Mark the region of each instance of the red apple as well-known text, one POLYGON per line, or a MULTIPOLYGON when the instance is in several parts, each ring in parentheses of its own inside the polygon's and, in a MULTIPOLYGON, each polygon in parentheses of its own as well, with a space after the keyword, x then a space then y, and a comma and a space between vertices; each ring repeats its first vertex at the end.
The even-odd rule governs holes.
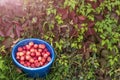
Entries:
POLYGON ((39 52, 42 52, 42 49, 38 49, 39 52))
POLYGON ((30 52, 35 52, 35 50, 36 49, 32 48, 31 47, 30 52))
POLYGON ((29 42, 29 46, 33 46, 34 44, 34 42, 29 42))
POLYGON ((42 57, 40 55, 38 58, 38 61, 41 61, 42 59, 42 57))
POLYGON ((20 60, 20 62, 19 60, 20 64, 22 64, 23 66, 24 62, 25 61, 20 60))
POLYGON ((18 52, 17 51, 16 56, 20 56, 20 52, 18 52))
POLYGON ((48 56, 49 55, 45 53, 43 56, 44 59, 45 57, 45 60, 48 56))
POLYGON ((16 59, 19 60, 20 58, 20 56, 16 56, 16 59))
POLYGON ((35 63, 35 67, 40 67, 41 64, 38 62, 39 63, 35 63))
POLYGON ((30 53, 31 58, 32 57, 36 56, 36 54, 32 52, 33 53, 30 53))
POLYGON ((20 52, 24 49, 22 47, 18 47, 18 51, 20 52))
POLYGON ((36 56, 38 57, 42 55, 41 54, 40 52, 36 52, 36 56))
POLYGON ((29 63, 31 62, 26 62, 26 63, 29 68, 31 64, 29 63))
POLYGON ((31 58, 31 56, 30 55, 26 55, 25 58, 26 60, 30 60, 31 58))
POLYGON ((30 50, 31 46, 30 45, 26 45, 26 49, 29 50, 30 50))
POLYGON ((25 54, 23 52, 19 52, 19 56, 23 56, 25 54))
POLYGON ((38 48, 38 44, 34 44, 34 47, 35 49, 38 48))
POLYGON ((49 63, 51 61, 51 57, 48 57, 47 60, 49 63))
POLYGON ((31 58, 29 61, 30 63, 34 63, 34 59, 31 58))
POLYGON ((27 50, 26 55, 30 55, 30 53, 32 52, 28 51, 27 50))
POLYGON ((45 49, 45 45, 43 44, 39 44, 39 48, 41 49, 45 49))
POLYGON ((45 63, 46 61, 46 59, 44 58, 42 58, 41 62, 45 63))
POLYGON ((26 46, 23 46, 23 50, 26 50, 26 46))
POLYGON ((41 67, 42 66, 45 64, 43 62, 39 62, 41 67))
POLYGON ((49 57, 50 56, 50 52, 47 51, 46 53, 49 57))
POLYGON ((20 58, 21 61, 24 61, 25 59, 24 55, 23 57, 22 55, 20 58))
POLYGON ((31 68, 35 68, 35 64, 31 64, 31 68))

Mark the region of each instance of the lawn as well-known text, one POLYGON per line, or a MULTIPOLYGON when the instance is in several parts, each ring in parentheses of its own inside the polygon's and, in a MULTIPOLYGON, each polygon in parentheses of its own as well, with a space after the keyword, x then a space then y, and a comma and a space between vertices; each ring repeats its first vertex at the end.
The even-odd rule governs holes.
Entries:
POLYGON ((120 25, 120 0, 10 0, 12 1, 6 0, 1 0, 0 3, 0 80, 120 80, 120 25), (55 60, 50 69, 50 71, 48 75, 44 78, 38 78, 34 79, 26 76, 20 69, 15 66, 12 60, 11 56, 11 52, 14 45, 19 41, 27 38, 36 38, 45 40, 53 46, 55 51, 55 60))

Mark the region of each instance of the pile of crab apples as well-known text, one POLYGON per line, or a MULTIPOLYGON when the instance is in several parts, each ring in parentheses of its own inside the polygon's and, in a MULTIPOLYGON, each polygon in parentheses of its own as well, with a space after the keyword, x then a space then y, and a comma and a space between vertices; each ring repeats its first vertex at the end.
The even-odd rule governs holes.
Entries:
POLYGON ((41 67, 45 65, 51 61, 50 53, 46 47, 45 44, 35 44, 34 42, 30 42, 26 45, 21 47, 18 47, 18 50, 16 54, 16 58, 20 64, 22 64, 24 66, 32 68, 36 68, 41 67))

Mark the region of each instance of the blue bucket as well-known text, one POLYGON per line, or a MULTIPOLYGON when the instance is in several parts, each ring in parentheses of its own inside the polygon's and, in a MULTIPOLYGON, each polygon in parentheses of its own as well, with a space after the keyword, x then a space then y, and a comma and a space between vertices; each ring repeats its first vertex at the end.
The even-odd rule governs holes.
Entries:
POLYGON ((14 64, 19 68, 26 74, 27 74, 27 76, 35 78, 38 77, 45 77, 48 73, 52 64, 54 61, 55 55, 53 47, 48 43, 45 41, 40 39, 32 38, 28 38, 30 39, 25 39, 20 41, 13 47, 12 52, 12 59, 14 64), (24 46, 25 45, 29 43, 30 41, 31 43, 31 41, 35 43, 36 44, 45 44, 46 46, 46 47, 50 53, 51 54, 51 58, 52 58, 50 62, 47 64, 41 67, 36 68, 32 68, 26 67, 22 65, 17 61, 16 56, 17 51, 18 47, 24 46))

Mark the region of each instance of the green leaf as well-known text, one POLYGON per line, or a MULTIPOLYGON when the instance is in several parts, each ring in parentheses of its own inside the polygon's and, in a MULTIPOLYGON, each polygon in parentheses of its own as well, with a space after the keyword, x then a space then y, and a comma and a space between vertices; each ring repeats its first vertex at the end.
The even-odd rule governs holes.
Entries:
POLYGON ((88 17, 87 15, 88 19, 91 19, 89 20, 94 21, 94 15, 88 15, 88 17))
POLYGON ((77 43, 72 43, 71 46, 73 48, 78 48, 77 45, 77 43))

